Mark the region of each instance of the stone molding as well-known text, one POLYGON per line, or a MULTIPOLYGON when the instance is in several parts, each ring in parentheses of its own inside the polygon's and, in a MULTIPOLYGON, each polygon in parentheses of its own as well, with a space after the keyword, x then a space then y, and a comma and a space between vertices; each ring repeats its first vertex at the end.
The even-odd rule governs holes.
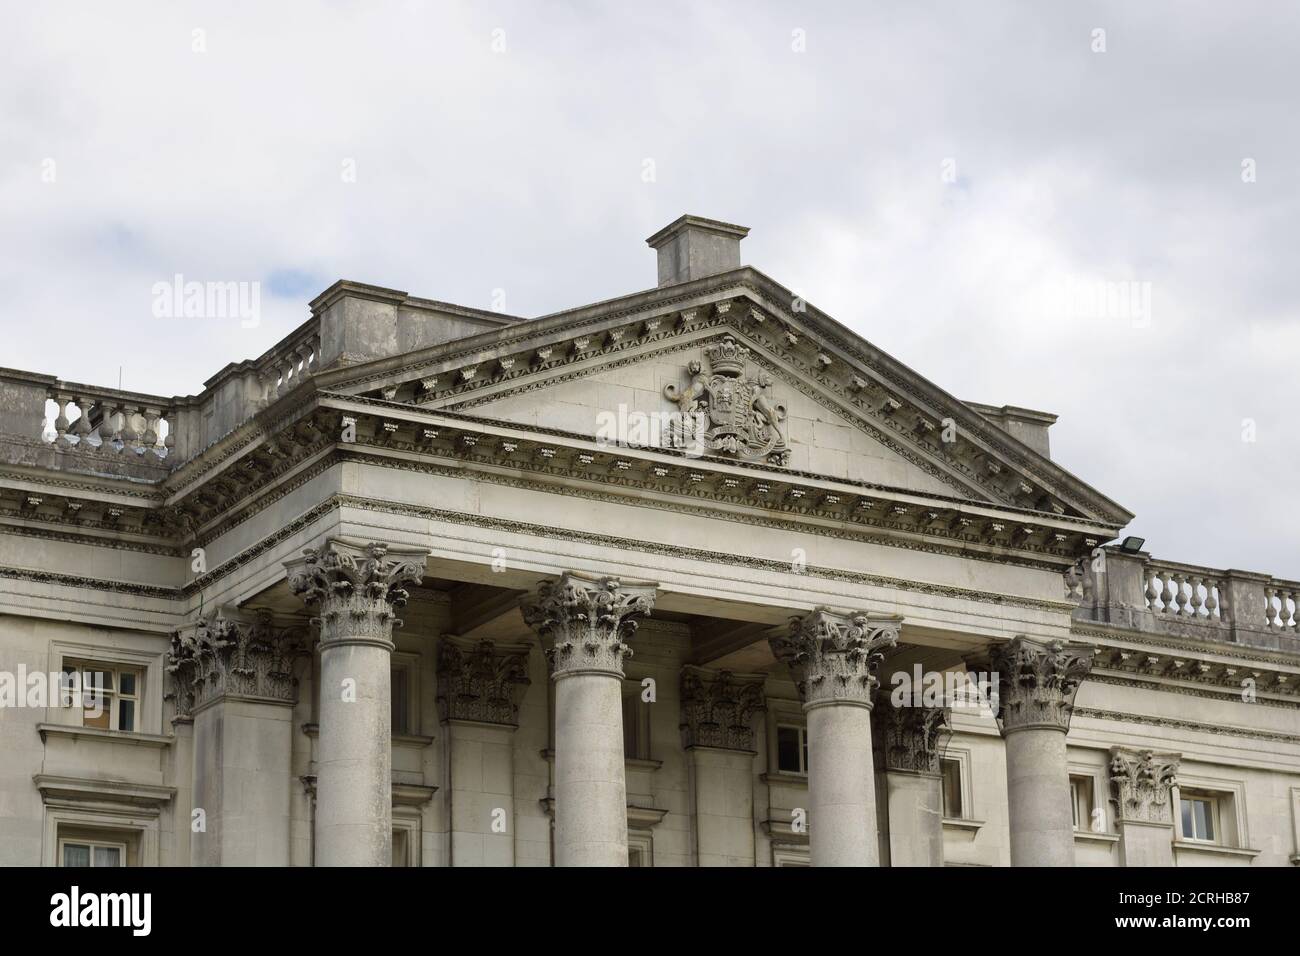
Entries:
POLYGON ((882 766, 885 770, 938 775, 940 771, 941 742, 951 734, 951 709, 946 707, 893 706, 886 695, 881 694, 883 704, 873 710, 872 727, 876 737, 882 766))
POLYGON ((257 611, 251 618, 219 616, 213 619, 200 619, 194 626, 173 632, 166 662, 170 687, 165 697, 174 701, 177 719, 191 718, 195 711, 223 698, 236 697, 293 704, 296 698, 297 681, 293 673, 293 659, 309 650, 310 640, 305 627, 300 625, 279 626, 268 611, 257 611))
POLYGON ((1131 821, 1173 825, 1170 788, 1175 785, 1181 754, 1119 747, 1113 747, 1110 752, 1110 776, 1118 818, 1122 823, 1131 821))
POLYGON ((598 673, 620 678, 624 677, 623 662, 632 652, 626 641, 631 639, 637 627, 636 617, 650 614, 655 599, 656 585, 624 585, 612 577, 597 578, 566 571, 558 579, 542 582, 536 592, 520 605, 525 622, 540 635, 553 679, 584 673, 598 673))
POLYGON ((765 674, 738 674, 687 665, 682 668, 680 682, 681 731, 684 748, 704 747, 756 753, 752 716, 765 710, 764 690, 765 674))
POLYGON ((497 645, 489 640, 470 641, 451 635, 442 635, 439 645, 437 688, 437 701, 441 722, 460 720, 516 727, 518 723, 518 708, 524 690, 530 683, 528 675, 529 645, 497 645))
POLYGON ((312 619, 320 628, 322 648, 341 643, 378 643, 391 649, 391 631, 402 624, 394 612, 406 604, 409 594, 405 587, 421 583, 426 569, 428 550, 421 548, 403 547, 337 537, 328 539, 322 549, 306 548, 302 557, 285 563, 291 590, 309 606, 317 605, 320 617, 312 619))
POLYGON ((1050 728, 1064 732, 1068 730, 1075 696, 1079 686, 1091 670, 1094 648, 1089 645, 1051 641, 1043 642, 1020 636, 1004 644, 994 646, 990 652, 991 665, 999 673, 998 722, 1003 734, 1030 728, 1050 728))
POLYGON ((791 618, 788 635, 770 638, 769 642, 774 656, 788 667, 806 711, 825 704, 849 704, 871 708, 877 680, 875 673, 886 649, 897 645, 901 622, 896 619, 873 619, 863 612, 844 614, 820 607, 805 616, 791 618))

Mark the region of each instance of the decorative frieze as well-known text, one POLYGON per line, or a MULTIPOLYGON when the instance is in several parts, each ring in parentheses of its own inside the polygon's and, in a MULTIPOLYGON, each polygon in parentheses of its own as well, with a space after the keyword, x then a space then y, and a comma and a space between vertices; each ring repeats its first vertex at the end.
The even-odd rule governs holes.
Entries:
POLYGON ((259 611, 249 620, 232 619, 222 616, 211 619, 200 619, 194 626, 173 633, 166 668, 170 677, 170 689, 166 696, 174 701, 178 718, 190 718, 197 709, 215 700, 226 697, 240 697, 291 703, 295 700, 297 681, 293 674, 293 660, 311 646, 304 626, 277 625, 269 612, 259 611))
POLYGON ((528 668, 529 647, 525 645, 495 645, 491 640, 469 641, 445 634, 440 641, 437 686, 437 701, 441 721, 460 720, 514 726, 518 726, 518 707, 524 689, 529 685, 528 668))
POLYGON ((542 582, 536 594, 525 601, 521 608, 526 623, 537 631, 543 643, 553 678, 585 673, 602 673, 623 677, 623 659, 632 653, 628 643, 637 628, 636 617, 650 614, 657 589, 652 585, 625 585, 610 577, 595 578, 566 571, 558 580, 542 582))
POLYGON ((865 613, 840 614, 821 606, 807 615, 791 619, 789 635, 770 638, 773 654, 788 667, 806 709, 825 703, 851 703, 870 708, 877 680, 874 673, 882 659, 884 650, 897 644, 901 622, 896 619, 872 619, 865 613))
POLYGON ((1039 642, 1022 636, 992 648, 990 655, 992 666, 999 675, 998 720, 1004 733, 1025 728, 1047 727, 1068 731, 1074 699, 1080 684, 1090 672, 1094 652, 1092 646, 1058 641, 1039 642))
POLYGON ((309 606, 318 605, 320 617, 312 620, 320 625, 322 645, 346 640, 391 644, 391 630, 402 623, 395 616, 395 610, 405 605, 409 596, 406 586, 420 583, 425 573, 428 553, 425 549, 393 546, 375 542, 367 543, 344 538, 331 538, 322 549, 304 549, 304 557, 285 563, 291 590, 309 606))
POLYGON ((940 758, 943 742, 951 732, 949 707, 906 706, 896 707, 882 694, 882 704, 872 712, 872 725, 882 763, 885 770, 932 774, 940 773, 940 758))
POLYGON ((1110 772, 1118 818, 1122 821, 1132 821, 1167 824, 1173 824, 1170 789, 1174 785, 1181 758, 1181 754, 1115 747, 1111 749, 1110 772))
POLYGON ((681 729, 684 748, 704 747, 755 752, 752 717, 765 709, 763 690, 765 675, 737 674, 727 671, 714 671, 689 665, 681 671, 681 729))

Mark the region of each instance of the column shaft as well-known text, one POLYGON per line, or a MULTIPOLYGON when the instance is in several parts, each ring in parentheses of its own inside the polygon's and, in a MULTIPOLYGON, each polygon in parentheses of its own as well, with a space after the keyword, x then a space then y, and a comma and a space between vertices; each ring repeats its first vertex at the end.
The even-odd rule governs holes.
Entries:
POLYGON ((391 746, 391 645, 333 643, 321 646, 320 721, 317 770, 316 863, 322 866, 391 866, 392 843, 391 746))
POLYGON ((555 849, 557 866, 627 866, 627 807, 620 679, 613 675, 588 673, 565 676, 557 680, 555 688, 556 723, 555 760, 555 849))
POLYGON ((886 775, 890 864, 894 867, 938 867, 944 865, 942 817, 942 778, 937 774, 888 771, 886 775))
POLYGON ((810 856, 814 866, 879 866, 879 859, 870 722, 871 712, 867 707, 841 703, 819 705, 807 711, 810 856))
POLYGON ((1013 866, 1074 866, 1074 836, 1065 731, 1053 728, 1026 728, 1007 734, 1005 738, 1011 859, 1013 866))

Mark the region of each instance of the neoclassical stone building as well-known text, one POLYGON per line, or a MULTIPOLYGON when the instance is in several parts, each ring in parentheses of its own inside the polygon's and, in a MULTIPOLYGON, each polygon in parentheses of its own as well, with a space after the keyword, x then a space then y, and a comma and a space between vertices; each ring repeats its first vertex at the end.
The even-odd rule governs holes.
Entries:
POLYGON ((0 863, 37 865, 774 866, 825 865, 1293 865, 1300 861, 1300 583, 1155 559, 1135 540, 1112 544, 1133 515, 1050 460, 1048 413, 957 400, 740 260, 741 226, 684 216, 649 239, 659 258, 656 289, 527 320, 340 281, 311 302, 311 319, 261 357, 224 366, 195 396, 165 398, 0 369, 0 863))

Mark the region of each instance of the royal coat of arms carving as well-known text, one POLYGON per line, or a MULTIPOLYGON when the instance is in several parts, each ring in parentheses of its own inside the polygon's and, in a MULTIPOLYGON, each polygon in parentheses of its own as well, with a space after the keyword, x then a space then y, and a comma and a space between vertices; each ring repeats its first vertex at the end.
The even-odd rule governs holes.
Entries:
POLYGON ((673 443, 679 447, 696 448, 700 454, 719 453, 779 465, 788 464, 790 453, 785 432, 786 409, 772 399, 772 376, 762 369, 754 376, 745 375, 750 351, 729 335, 703 348, 706 365, 697 360, 689 363, 690 383, 684 388, 672 383, 664 387, 664 395, 678 406, 682 423, 673 436, 673 443))

